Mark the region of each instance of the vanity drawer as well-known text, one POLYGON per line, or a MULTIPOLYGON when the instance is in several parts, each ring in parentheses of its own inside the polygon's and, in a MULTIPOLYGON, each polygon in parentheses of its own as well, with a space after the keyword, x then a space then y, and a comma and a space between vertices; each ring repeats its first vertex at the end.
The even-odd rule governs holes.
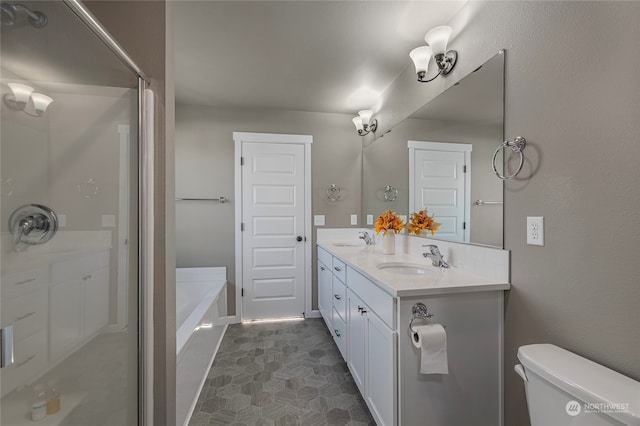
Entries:
POLYGON ((57 263, 54 263, 52 267, 52 283, 58 283, 62 281, 66 281, 98 270, 109 265, 109 251, 106 250, 101 252, 75 258, 70 260, 57 263))
POLYGON ((3 274, 1 279, 2 283, 2 299, 4 300, 24 295, 41 288, 45 288, 48 284, 49 270, 49 265, 43 265, 14 272, 3 274))
POLYGON ((0 370, 0 379, 2 382, 2 398, 14 389, 27 383, 41 374, 47 366, 47 333, 45 329, 23 340, 14 344, 14 365, 0 370))
POLYGON ((332 321, 333 329, 331 333, 338 348, 342 356, 346 361, 347 355, 346 351, 347 345, 347 330, 346 323, 339 315, 334 308, 332 321))
POLYGON ((394 298, 358 272, 349 267, 347 272, 349 288, 383 320, 391 329, 395 329, 394 318, 395 308, 394 298))
POLYGON ((21 341, 36 332, 46 328, 48 312, 48 291, 46 288, 12 299, 2 301, 2 306, 1 321, 2 327, 12 324, 14 327, 14 341, 21 341))
POLYGON ((343 283, 346 282, 346 266, 343 262, 338 259, 334 257, 333 260, 332 266, 333 270, 333 274, 340 279, 343 283))
POLYGON ((332 291, 332 297, 333 307, 335 311, 341 317, 343 321, 346 320, 346 299, 347 301, 346 292, 346 286, 338 279, 334 275, 333 280, 332 291))
POLYGON ((332 257, 333 257, 330 253, 323 249, 319 247, 317 249, 317 256, 319 261, 328 266, 332 266, 332 257))

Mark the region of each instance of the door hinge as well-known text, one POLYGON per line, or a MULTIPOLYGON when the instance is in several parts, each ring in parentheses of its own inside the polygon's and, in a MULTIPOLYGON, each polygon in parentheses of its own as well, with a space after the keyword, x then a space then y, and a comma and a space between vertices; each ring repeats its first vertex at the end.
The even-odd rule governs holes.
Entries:
POLYGON ((241 227, 241 232, 244 231, 244 223, 241 223, 240 229, 241 227))
POLYGON ((467 165, 463 165, 463 173, 467 173, 467 165))
POLYGON ((466 230, 466 222, 463 222, 462 227, 463 230, 466 230))
POLYGON ((241 297, 244 297, 244 288, 241 288, 241 297))
POLYGON ((244 164, 244 157, 240 157, 240 165, 243 166, 244 164))

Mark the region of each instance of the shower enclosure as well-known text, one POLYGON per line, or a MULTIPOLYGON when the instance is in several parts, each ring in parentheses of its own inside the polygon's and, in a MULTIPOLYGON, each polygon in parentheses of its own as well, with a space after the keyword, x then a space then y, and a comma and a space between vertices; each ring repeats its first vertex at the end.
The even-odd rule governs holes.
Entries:
POLYGON ((0 425, 31 425, 35 419, 42 425, 143 425, 141 395, 145 382, 142 374, 141 273, 143 252, 139 229, 143 186, 139 184, 143 178, 140 122, 143 110, 145 82, 137 68, 77 1, 31 1, 23 3, 3 1, 0 5, 1 20, 0 235, 0 307, 2 347, 0 359, 0 425))

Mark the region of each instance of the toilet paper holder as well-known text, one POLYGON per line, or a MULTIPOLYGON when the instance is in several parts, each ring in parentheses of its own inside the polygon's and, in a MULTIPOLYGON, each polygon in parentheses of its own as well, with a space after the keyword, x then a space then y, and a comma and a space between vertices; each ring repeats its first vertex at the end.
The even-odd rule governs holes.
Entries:
POLYGON ((412 318, 409 324, 409 330, 410 334, 413 333, 412 327, 414 320, 419 319, 431 319, 434 315, 428 311, 428 309, 425 304, 419 302, 414 304, 412 308, 412 318))

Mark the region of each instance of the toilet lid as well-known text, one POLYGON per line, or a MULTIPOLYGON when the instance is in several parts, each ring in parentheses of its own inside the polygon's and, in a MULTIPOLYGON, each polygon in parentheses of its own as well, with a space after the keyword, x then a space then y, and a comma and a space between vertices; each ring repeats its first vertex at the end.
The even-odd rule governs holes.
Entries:
POLYGON ((596 404, 593 409, 616 419, 627 425, 640 426, 640 383, 630 378, 601 365, 551 344, 534 344, 520 347, 518 351, 518 358, 527 372, 531 371, 561 389, 580 400, 589 404, 596 404))

